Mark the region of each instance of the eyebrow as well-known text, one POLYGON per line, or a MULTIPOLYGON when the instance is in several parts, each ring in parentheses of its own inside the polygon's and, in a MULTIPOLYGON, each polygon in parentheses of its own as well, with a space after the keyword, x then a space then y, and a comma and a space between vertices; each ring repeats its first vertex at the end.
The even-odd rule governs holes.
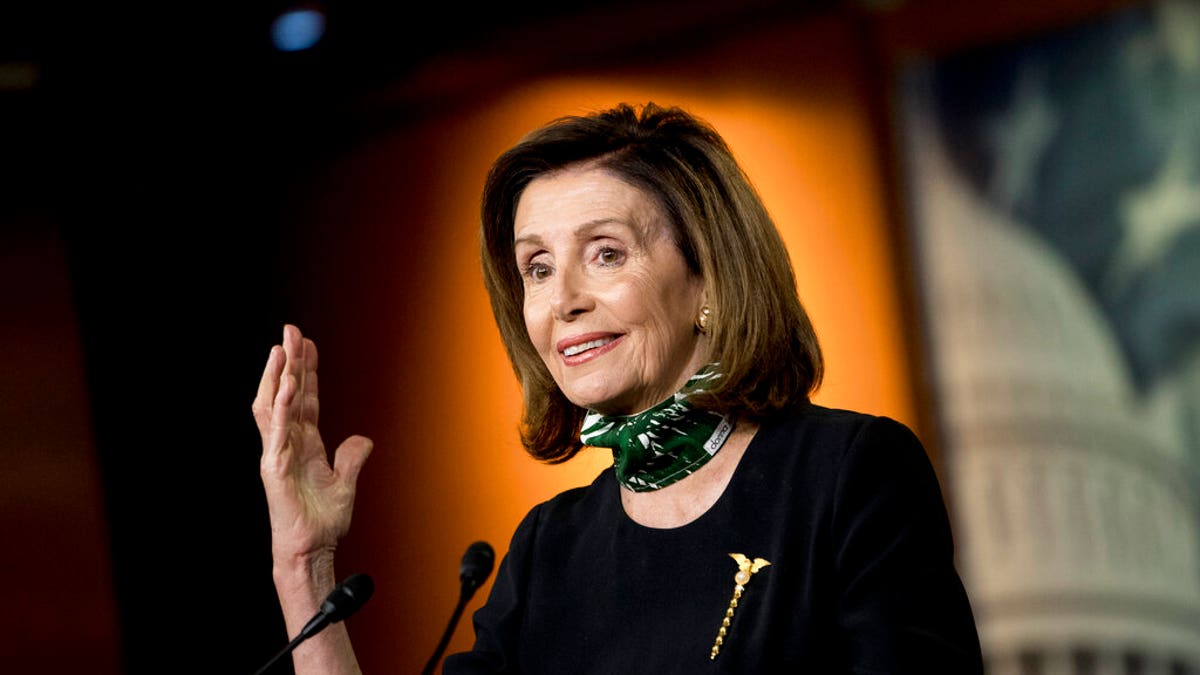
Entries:
MULTIPOLYGON (((638 228, 634 225, 623 220, 615 218, 601 218, 582 223, 573 232, 574 237, 578 240, 587 238, 593 230, 606 225, 614 224, 626 227, 632 231, 637 232, 638 228)), ((513 244, 514 249, 521 244, 528 244, 541 245, 545 243, 542 238, 535 234, 530 235, 526 235, 514 239, 513 244)))

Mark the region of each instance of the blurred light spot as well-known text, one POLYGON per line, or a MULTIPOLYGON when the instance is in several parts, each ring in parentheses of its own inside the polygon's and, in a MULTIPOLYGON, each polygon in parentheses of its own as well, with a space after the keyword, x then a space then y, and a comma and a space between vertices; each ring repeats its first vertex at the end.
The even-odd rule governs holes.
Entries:
POLYGON ((317 9, 293 9, 280 14, 274 21, 271 28, 271 35, 274 46, 281 51, 299 51, 311 48, 323 37, 325 29, 325 15, 317 9))

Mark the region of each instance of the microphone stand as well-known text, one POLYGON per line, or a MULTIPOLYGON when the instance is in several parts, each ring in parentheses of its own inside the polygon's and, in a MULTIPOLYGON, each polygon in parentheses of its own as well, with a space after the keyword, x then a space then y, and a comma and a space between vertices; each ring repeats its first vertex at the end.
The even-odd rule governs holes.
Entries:
POLYGON ((435 650, 422 671, 422 675, 432 675, 449 642, 468 601, 491 573, 494 563, 494 550, 486 541, 478 541, 469 546, 463 557, 460 569, 460 597, 447 626, 435 650))
POLYGON ((262 675, 268 671, 278 660, 288 655, 309 636, 301 634, 295 637, 284 649, 279 652, 254 674, 257 675, 262 675))
POLYGON ((474 592, 474 588, 468 588, 468 584, 464 582, 458 602, 435 650, 422 671, 422 675, 432 675, 452 636, 457 624, 461 617, 467 603, 474 592))
POLYGON ((373 579, 367 574, 360 573, 352 575, 336 586, 323 602, 319 610, 287 645, 254 674, 262 675, 283 657, 291 653, 303 642, 319 632, 332 623, 338 623, 357 611, 373 595, 374 585, 373 579))

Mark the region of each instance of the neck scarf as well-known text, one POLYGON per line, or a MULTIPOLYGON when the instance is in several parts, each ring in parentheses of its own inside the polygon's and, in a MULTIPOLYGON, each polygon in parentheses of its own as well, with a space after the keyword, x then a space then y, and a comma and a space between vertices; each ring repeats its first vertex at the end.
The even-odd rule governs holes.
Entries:
POLYGON ((724 444, 735 426, 732 416, 694 408, 688 402, 689 396, 706 390, 719 375, 710 363, 691 377, 680 391, 661 403, 643 412, 627 416, 605 416, 589 410, 582 424, 581 442, 587 446, 612 448, 614 458, 614 470, 620 484, 636 492, 657 490, 672 484, 691 474, 709 461, 724 444))

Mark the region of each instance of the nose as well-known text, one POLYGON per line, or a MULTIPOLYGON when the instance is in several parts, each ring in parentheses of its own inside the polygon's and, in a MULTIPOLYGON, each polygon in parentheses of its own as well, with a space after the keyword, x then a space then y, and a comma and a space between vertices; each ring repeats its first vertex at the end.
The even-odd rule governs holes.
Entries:
POLYGON ((552 310, 556 318, 563 321, 572 321, 593 308, 593 298, 586 279, 581 271, 574 269, 568 268, 559 270, 553 279, 554 286, 551 301, 552 310))

